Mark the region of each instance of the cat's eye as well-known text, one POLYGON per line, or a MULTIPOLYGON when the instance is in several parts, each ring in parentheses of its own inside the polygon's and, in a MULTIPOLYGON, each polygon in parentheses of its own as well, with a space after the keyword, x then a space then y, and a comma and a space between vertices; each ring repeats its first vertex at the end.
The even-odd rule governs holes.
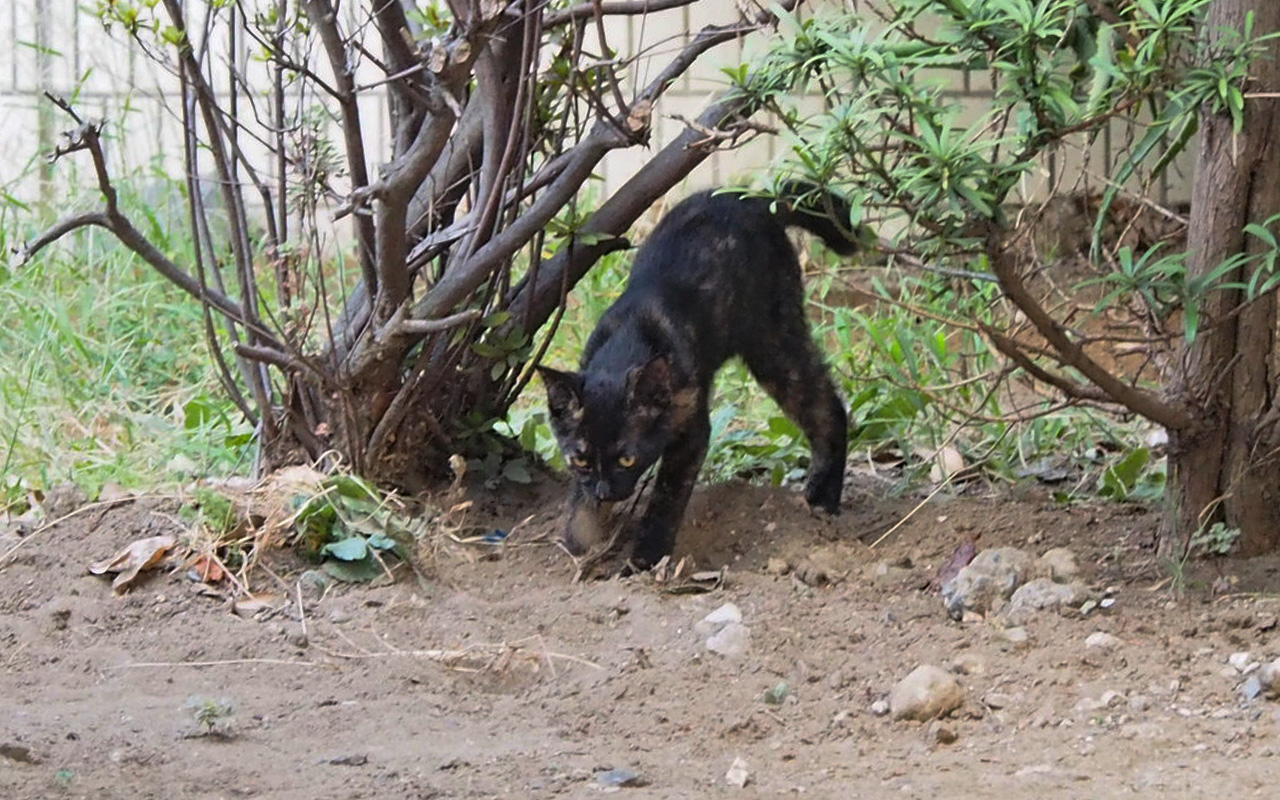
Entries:
POLYGON ((581 468, 588 466, 588 460, 583 454, 574 454, 570 460, 573 466, 581 468))
POLYGON ((636 462, 636 458, 631 455, 623 455, 618 458, 618 462, 622 467, 627 468, 634 466, 636 462))

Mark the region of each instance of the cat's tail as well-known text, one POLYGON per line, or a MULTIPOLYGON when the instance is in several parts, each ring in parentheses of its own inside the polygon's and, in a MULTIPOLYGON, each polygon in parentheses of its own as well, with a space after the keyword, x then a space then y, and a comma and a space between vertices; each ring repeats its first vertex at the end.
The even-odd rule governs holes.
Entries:
POLYGON ((867 244, 876 240, 874 234, 866 225, 850 229, 851 205, 846 198, 815 184, 802 181, 789 181, 780 185, 778 195, 781 201, 775 205, 776 215, 785 226, 793 226, 802 228, 822 239, 825 245, 835 253, 846 256, 856 253, 867 244))

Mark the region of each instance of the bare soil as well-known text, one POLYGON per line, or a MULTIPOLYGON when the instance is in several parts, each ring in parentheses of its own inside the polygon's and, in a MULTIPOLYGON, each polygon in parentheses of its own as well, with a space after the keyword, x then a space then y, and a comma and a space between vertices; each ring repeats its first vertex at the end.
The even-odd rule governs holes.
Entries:
POLYGON ((422 560, 421 573, 382 587, 336 585, 322 593, 296 583, 303 566, 286 555, 257 575, 278 606, 245 619, 178 570, 161 568, 123 597, 85 567, 139 537, 177 530, 173 502, 138 501, 86 512, 20 540, 12 530, 0 539, 0 607, 0 798, 577 798, 616 792, 635 798, 1122 797, 1274 797, 1280 769, 1280 703, 1242 698, 1232 653, 1259 661, 1280 655, 1276 621, 1280 565, 1275 559, 1188 566, 1177 587, 1149 549, 1157 518, 1147 509, 1113 504, 1058 507, 1036 488, 998 496, 935 497, 876 548, 867 545, 919 502, 868 484, 852 491, 844 514, 833 520, 811 515, 791 490, 732 485, 699 489, 679 546, 704 569, 727 568, 726 585, 706 594, 673 594, 644 576, 572 583, 573 563, 544 539, 554 525, 559 486, 478 498, 476 518, 506 530, 535 515, 499 547, 441 546, 422 560), (959 544, 977 533, 983 546, 1015 545, 1037 553, 1062 545, 1078 553, 1095 596, 1115 602, 1090 614, 1046 612, 1026 622, 1027 644, 1012 642, 1002 617, 952 622, 929 582, 959 544), (968 692, 965 707, 939 723, 897 722, 871 711, 895 683, 922 662, 953 670, 968 692), (729 659, 708 651, 693 625, 724 602, 737 604, 752 638, 746 654, 729 659), (1086 649, 1085 638, 1099 630, 1120 638, 1114 650, 1086 649), (639 785, 606 787, 599 773, 627 769, 639 785), (741 789, 725 779, 736 757, 745 762, 750 780, 741 789))

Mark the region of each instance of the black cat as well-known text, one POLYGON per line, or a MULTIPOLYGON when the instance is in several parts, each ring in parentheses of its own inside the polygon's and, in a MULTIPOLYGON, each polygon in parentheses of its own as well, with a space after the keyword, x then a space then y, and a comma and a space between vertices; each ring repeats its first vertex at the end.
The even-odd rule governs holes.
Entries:
POLYGON ((672 551, 679 526, 707 448, 710 427, 708 405, 713 376, 729 357, 740 356, 756 379, 808 436, 812 455, 805 495, 809 505, 837 514, 846 457, 846 412, 811 335, 804 311, 801 267, 785 228, 794 224, 816 234, 834 251, 847 256, 858 247, 832 220, 849 220, 849 207, 841 198, 811 188, 802 194, 822 200, 801 208, 779 201, 706 191, 683 200, 661 220, 638 252, 626 290, 602 317, 583 350, 579 373, 539 369, 547 390, 551 425, 574 476, 562 540, 571 553, 580 554, 601 538, 612 504, 632 496, 640 476, 661 457, 654 489, 639 524, 631 563, 647 568, 672 551))

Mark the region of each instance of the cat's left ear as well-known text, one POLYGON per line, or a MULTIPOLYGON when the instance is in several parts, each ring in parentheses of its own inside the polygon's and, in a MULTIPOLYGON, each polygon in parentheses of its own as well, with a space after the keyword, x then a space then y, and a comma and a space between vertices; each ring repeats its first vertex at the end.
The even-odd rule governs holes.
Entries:
POLYGON ((541 377, 547 392, 548 406, 552 416, 558 418, 579 418, 582 413, 582 377, 576 373, 560 371, 547 367, 540 366, 536 368, 541 377))
POLYGON ((642 405, 666 407, 672 403, 672 379, 670 363, 666 355, 659 355, 642 366, 633 368, 629 372, 627 378, 627 387, 629 398, 642 405))

